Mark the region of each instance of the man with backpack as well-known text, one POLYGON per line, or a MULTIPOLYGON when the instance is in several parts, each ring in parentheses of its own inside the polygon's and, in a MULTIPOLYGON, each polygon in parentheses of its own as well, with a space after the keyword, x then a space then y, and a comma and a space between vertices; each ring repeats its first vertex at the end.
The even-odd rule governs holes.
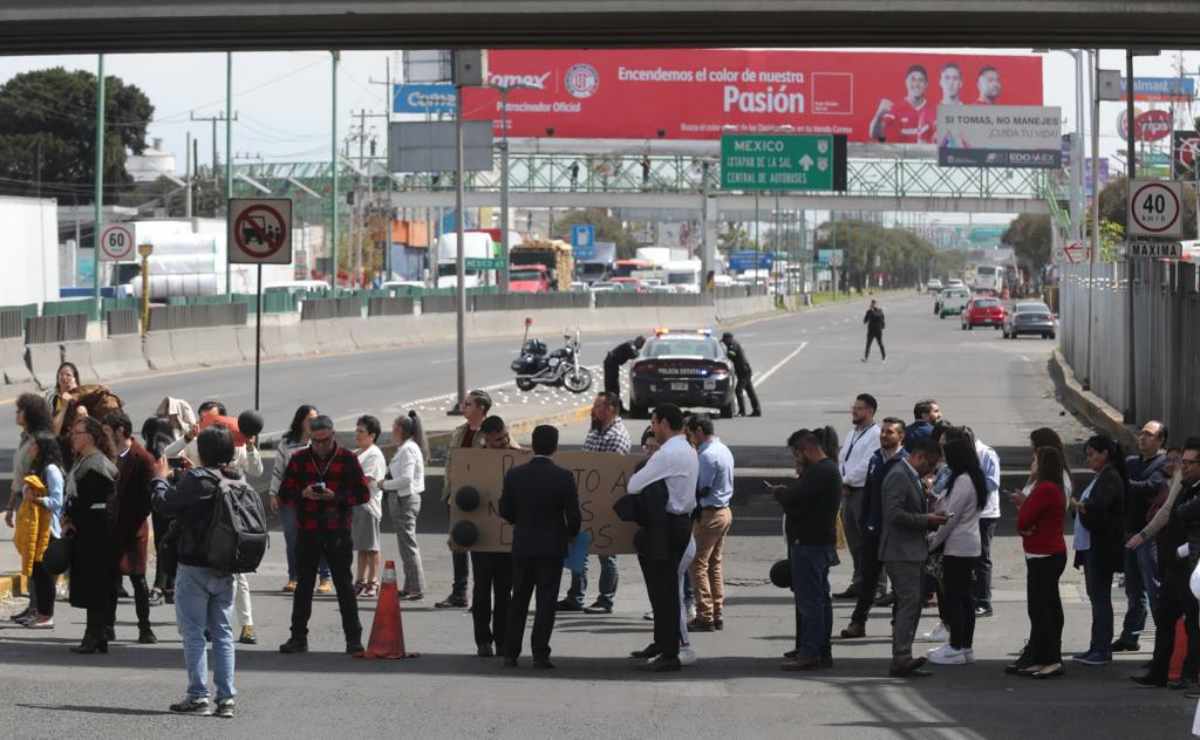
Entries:
POLYGON ((234 572, 254 571, 266 549, 265 513, 257 496, 239 472, 227 466, 234 458, 233 435, 222 426, 212 426, 202 431, 196 440, 202 467, 190 469, 173 485, 167 481, 171 471, 165 457, 156 460, 156 477, 151 483, 151 497, 155 511, 176 520, 178 565, 175 590, 175 607, 188 675, 187 694, 181 701, 170 706, 171 712, 232 718, 234 713, 234 641, 233 628, 234 572), (212 639, 216 703, 210 702, 207 681, 207 657, 206 634, 212 639))
POLYGON ((291 638, 279 648, 281 653, 290 654, 308 652, 308 626, 319 564, 323 556, 329 565, 339 604, 347 654, 353 655, 363 652, 360 623, 351 569, 353 557, 351 532, 353 508, 369 501, 370 493, 362 468, 356 455, 336 442, 333 421, 328 416, 320 415, 310 421, 310 446, 293 454, 288 463, 278 493, 280 499, 296 507, 298 528, 297 553, 298 584, 293 599, 291 638))

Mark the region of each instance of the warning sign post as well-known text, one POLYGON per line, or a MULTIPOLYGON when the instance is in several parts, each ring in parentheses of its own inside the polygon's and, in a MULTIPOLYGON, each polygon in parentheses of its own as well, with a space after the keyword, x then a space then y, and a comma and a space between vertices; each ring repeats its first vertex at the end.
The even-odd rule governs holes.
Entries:
POLYGON ((261 366, 262 264, 292 264, 291 228, 292 224, 292 201, 288 199, 256 199, 234 198, 228 201, 228 263, 233 264, 257 264, 256 297, 256 341, 254 387, 254 409, 260 409, 261 366))

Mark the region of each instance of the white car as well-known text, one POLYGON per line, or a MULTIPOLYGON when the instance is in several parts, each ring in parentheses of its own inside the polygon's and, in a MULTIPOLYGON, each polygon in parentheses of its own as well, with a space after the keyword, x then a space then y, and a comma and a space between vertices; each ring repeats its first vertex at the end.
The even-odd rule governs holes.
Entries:
POLYGON ((937 314, 942 320, 948 315, 961 315, 971 297, 970 291, 963 287, 956 288, 948 287, 940 293, 937 306, 937 314))
POLYGON ((945 289, 953 288, 957 288, 961 289, 966 287, 964 281, 960 279, 948 279, 945 285, 945 289))
POLYGON ((936 278, 930 279, 927 284, 927 291, 934 293, 942 290, 943 286, 941 280, 936 278))

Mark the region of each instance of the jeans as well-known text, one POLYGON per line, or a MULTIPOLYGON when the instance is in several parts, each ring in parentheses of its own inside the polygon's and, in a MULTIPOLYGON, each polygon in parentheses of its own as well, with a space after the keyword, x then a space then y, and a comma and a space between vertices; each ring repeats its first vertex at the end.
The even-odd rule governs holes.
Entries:
MULTIPOLYGON (((618 569, 616 556, 597 555, 600 566, 600 572, 599 593, 595 603, 612 608, 619 581, 618 569)), ((583 564, 583 570, 577 574, 572 574, 571 584, 565 599, 583 607, 588 583, 588 563, 585 557, 583 564)))
POLYGON ((1059 587, 1060 578, 1066 567, 1066 553, 1060 553, 1044 558, 1027 558, 1027 610, 1030 623, 1029 639, 1026 651, 1031 665, 1051 665, 1062 662, 1061 650, 1064 615, 1059 587))
POLYGON ((416 526, 421 508, 421 494, 411 494, 403 497, 392 497, 389 508, 396 531, 397 543, 404 576, 402 591, 408 595, 424 594, 424 578, 423 567, 416 537, 416 526))
POLYGON ((1091 637, 1089 652, 1094 652, 1111 657, 1111 644, 1113 640, 1114 622, 1112 599, 1112 583, 1113 571, 1110 565, 1103 562, 1103 555, 1096 547, 1087 551, 1084 568, 1087 594, 1091 602, 1092 620, 1091 637))
POLYGON ((680 646, 690 646, 690 636, 688 630, 688 610, 692 597, 690 586, 691 581, 689 574, 691 566, 696 556, 696 542, 693 536, 689 541, 680 559, 678 570, 680 605, 680 646))
POLYGON ((976 618, 972 579, 977 557, 960 557, 945 555, 943 560, 944 585, 942 594, 946 603, 945 608, 946 621, 950 634, 949 645, 955 649, 969 649, 973 647, 973 640, 976 618))
POLYGON ((726 507, 718 509, 704 509, 699 512, 699 520, 692 526, 696 544, 696 555, 691 567, 696 594, 697 619, 706 622, 723 619, 724 591, 722 566, 724 541, 732 523, 731 509, 726 507))
POLYGON ((181 563, 177 569, 175 589, 175 606, 178 628, 182 639, 188 678, 187 696, 192 699, 208 698, 206 629, 211 638, 213 653, 213 681, 217 700, 232 699, 236 694, 234 683, 235 652, 232 625, 233 577, 204 567, 189 566, 181 563))
POLYGON ((835 547, 827 545, 808 545, 792 544, 791 551, 792 590, 800 617, 800 658, 825 658, 831 656, 832 602, 828 575, 835 556, 835 547))
MULTIPOLYGON (((296 546, 298 531, 298 520, 295 506, 281 504, 278 511, 281 522, 281 527, 284 535, 288 577, 289 582, 298 581, 298 574, 296 550, 296 546)), ((319 566, 319 578, 323 581, 330 579, 330 569, 327 560, 322 556, 319 566)))
POLYGON ((294 640, 307 641, 309 619, 311 615, 313 594, 319 563, 323 557, 330 565, 332 578, 338 601, 344 635, 348 645, 360 642, 362 629, 359 619, 351 569, 353 554, 350 531, 299 531, 296 550, 298 573, 297 587, 293 599, 291 634, 294 640))
POLYGON ((1127 609, 1120 637, 1120 641, 1132 644, 1137 643, 1141 633, 1145 628, 1147 613, 1155 611, 1158 598, 1158 584, 1156 576, 1157 562, 1156 543, 1147 542, 1132 550, 1126 549, 1124 555, 1125 592, 1127 600, 1127 609))
MULTIPOLYGON (((474 572, 473 595, 471 607, 476 645, 480 647, 494 643, 502 655, 505 648, 505 631, 509 614, 509 608, 514 576, 513 559, 509 552, 470 552, 470 558, 474 572)), ((561 559, 558 566, 561 570, 561 559)))
POLYGON ((979 523, 981 542, 981 556, 977 559, 974 569, 974 594, 977 607, 988 610, 992 609, 991 589, 992 573, 993 569, 991 555, 992 542, 999 518, 980 518, 979 523))

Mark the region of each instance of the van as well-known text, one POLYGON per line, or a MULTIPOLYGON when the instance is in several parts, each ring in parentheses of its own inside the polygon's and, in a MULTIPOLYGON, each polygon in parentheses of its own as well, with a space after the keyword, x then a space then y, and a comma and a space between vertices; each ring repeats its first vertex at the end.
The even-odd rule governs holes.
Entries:
POLYGON ((939 306, 939 317, 943 319, 948 315, 960 315, 963 311, 970 299, 970 291, 963 288, 947 288, 940 293, 939 306))

